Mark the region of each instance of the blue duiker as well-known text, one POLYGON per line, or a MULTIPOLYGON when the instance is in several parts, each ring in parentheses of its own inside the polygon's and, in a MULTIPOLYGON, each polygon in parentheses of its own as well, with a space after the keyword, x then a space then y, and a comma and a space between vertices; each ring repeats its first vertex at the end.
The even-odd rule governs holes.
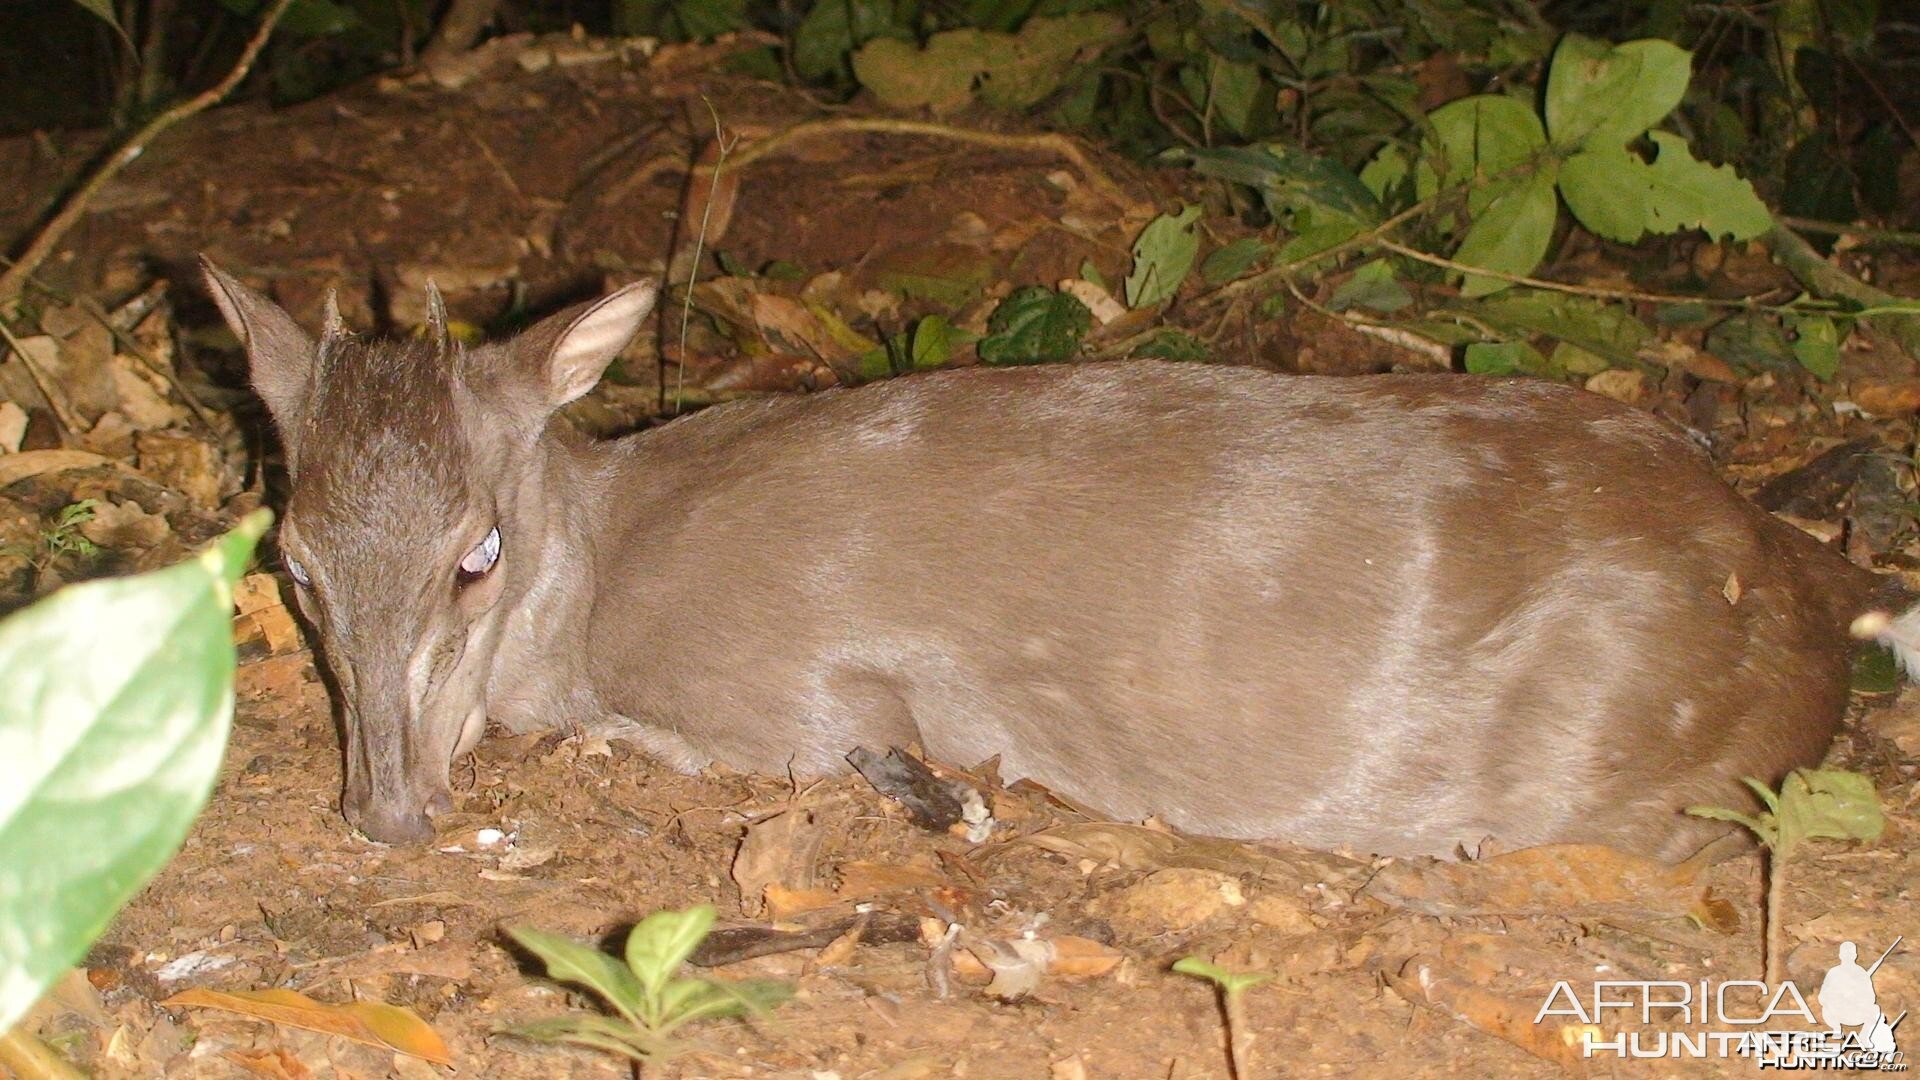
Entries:
POLYGON ((926 373, 866 387, 721 405, 617 441, 585 440, 554 414, 591 388, 654 308, 656 285, 643 282, 550 317, 509 342, 466 348, 451 340, 437 294, 424 338, 371 343, 344 331, 332 306, 317 341, 265 297, 208 265, 213 296, 249 352, 252 382, 275 418, 292 480, 279 543, 344 700, 346 818, 376 841, 421 841, 450 802, 449 769, 492 721, 514 731, 579 726, 624 732, 666 765, 814 775, 843 770, 849 749, 920 743, 933 758, 967 765, 999 754, 1006 777, 1031 777, 1099 812, 1207 833, 1380 853, 1452 855, 1482 843, 1600 842, 1678 859, 1722 829, 1681 813, 1691 803, 1742 805, 1742 775, 1769 780, 1820 759, 1845 708, 1853 636, 1881 637, 1913 668, 1920 623, 1894 588, 1735 494, 1690 441, 1655 418, 1594 394, 1535 381, 1433 376, 1291 377, 1216 365, 1134 362, 926 373))

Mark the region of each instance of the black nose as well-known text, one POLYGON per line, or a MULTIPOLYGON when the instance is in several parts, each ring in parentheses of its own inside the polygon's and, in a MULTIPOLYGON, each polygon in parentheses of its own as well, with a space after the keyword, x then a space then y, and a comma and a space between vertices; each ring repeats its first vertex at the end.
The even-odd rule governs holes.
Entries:
POLYGON ((349 811, 347 815, 350 822, 370 839, 384 843, 398 845, 409 845, 422 843, 433 838, 435 832, 427 813, 421 808, 399 804, 389 804, 364 808, 357 812, 349 811))

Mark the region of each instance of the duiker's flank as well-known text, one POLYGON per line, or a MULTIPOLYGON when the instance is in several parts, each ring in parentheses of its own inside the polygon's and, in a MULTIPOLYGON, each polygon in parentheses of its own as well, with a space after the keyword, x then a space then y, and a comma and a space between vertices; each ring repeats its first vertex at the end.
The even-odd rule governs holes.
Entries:
POLYGON ((1235 368, 1143 362, 928 374, 869 387, 724 405, 617 442, 580 440, 552 414, 591 387, 654 306, 655 286, 643 283, 552 317, 510 342, 466 350, 449 339, 436 297, 426 340, 366 344, 329 322, 316 342, 274 304, 209 266, 214 296, 251 355, 253 379, 282 433, 294 484, 280 542, 345 700, 347 817, 376 840, 423 840, 448 800, 448 768, 492 720, 515 730, 578 724, 622 726, 670 766, 835 772, 850 748, 919 742, 936 758, 967 763, 1000 754, 1003 767, 1121 818, 1157 815, 1181 829, 1386 853, 1453 853, 1461 845, 1597 840, 1677 858, 1713 832, 1682 807, 1736 802, 1742 774, 1772 780, 1823 753, 1847 700, 1851 624, 1896 644, 1911 667, 1918 619, 1875 604, 1878 579, 1735 495, 1687 440, 1650 417, 1592 394, 1543 383, 1440 376, 1286 377, 1235 368))

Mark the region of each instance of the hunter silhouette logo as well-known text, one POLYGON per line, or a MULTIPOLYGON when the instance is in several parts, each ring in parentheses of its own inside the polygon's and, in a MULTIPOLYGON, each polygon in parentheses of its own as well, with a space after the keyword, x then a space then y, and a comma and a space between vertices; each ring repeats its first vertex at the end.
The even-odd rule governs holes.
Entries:
POLYGON ((1843 1038, 1843 1027, 1857 1027, 1857 1045, 1873 1053, 1891 1055, 1898 1053, 1894 1029, 1906 1015, 1905 1011, 1890 1021, 1877 1000, 1872 980, 1873 974, 1904 938, 1897 939, 1869 968, 1863 968, 1856 962, 1857 948, 1853 941, 1844 941, 1838 948, 1839 963, 1828 970, 1816 995, 1822 1018, 1828 1025, 1830 1035, 1837 1039, 1843 1038))

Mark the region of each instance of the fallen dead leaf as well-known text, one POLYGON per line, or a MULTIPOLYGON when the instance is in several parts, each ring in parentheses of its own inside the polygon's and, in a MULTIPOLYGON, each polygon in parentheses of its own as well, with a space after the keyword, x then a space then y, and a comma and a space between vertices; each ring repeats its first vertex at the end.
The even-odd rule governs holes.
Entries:
POLYGON ((1695 866, 1670 866, 1653 859, 1598 845, 1564 844, 1525 848, 1476 862, 1406 861, 1383 866, 1361 893, 1386 905, 1432 915, 1544 914, 1571 917, 1580 914, 1628 914, 1657 917, 1678 917, 1696 913, 1708 899, 1695 881, 1695 866))
POLYGON ((73 469, 115 464, 114 460, 101 455, 85 451, 64 449, 24 451, 0 457, 0 490, 32 476, 73 469))
POLYGON ((380 1002, 355 1002, 339 1005, 318 1002, 296 991, 283 989, 226 992, 195 988, 173 995, 160 1003, 165 1006, 214 1008, 293 1027, 340 1037, 365 1044, 382 1047, 444 1065, 453 1065, 452 1055, 441 1036, 409 1009, 380 1002))
POLYGON ((824 834, 810 810, 795 808, 749 824, 733 861, 730 873, 739 887, 742 909, 747 915, 758 916, 765 908, 767 886, 777 884, 789 891, 802 892, 816 888, 818 881, 814 865, 824 834))

